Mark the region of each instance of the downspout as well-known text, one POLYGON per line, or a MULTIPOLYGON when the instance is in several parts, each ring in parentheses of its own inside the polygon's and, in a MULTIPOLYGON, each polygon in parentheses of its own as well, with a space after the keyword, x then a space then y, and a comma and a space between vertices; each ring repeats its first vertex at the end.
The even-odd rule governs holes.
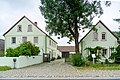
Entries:
POLYGON ((45 35, 45 53, 47 53, 47 35, 45 35))
POLYGON ((83 54, 83 41, 81 41, 81 54, 83 54))

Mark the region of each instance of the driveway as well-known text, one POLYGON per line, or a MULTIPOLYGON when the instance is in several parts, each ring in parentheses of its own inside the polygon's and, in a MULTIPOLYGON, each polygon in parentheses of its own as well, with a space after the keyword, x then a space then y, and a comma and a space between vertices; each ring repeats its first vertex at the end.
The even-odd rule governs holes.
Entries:
POLYGON ((45 63, 31 66, 19 69, 15 69, 2 72, 0 72, 0 78, 74 78, 72 79, 77 78, 89 78, 91 77, 94 78, 92 77, 97 78, 120 78, 120 70, 88 70, 90 71, 86 70, 79 70, 72 66, 64 62, 64 59, 59 59, 61 60, 56 60, 49 63, 45 63))

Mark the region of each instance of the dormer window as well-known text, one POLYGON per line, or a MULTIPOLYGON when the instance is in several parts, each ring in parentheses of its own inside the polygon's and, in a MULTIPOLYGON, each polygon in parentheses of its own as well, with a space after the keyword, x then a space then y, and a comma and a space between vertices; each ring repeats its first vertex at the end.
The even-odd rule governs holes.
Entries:
POLYGON ((98 40, 98 33, 96 32, 94 32, 94 40, 98 40))
POLYGON ((106 33, 104 32, 102 32, 102 40, 106 40, 106 33))
POLYGON ((22 32, 22 25, 18 25, 17 33, 18 32, 22 32))
POLYGON ((28 25, 28 32, 32 32, 32 25, 28 25))

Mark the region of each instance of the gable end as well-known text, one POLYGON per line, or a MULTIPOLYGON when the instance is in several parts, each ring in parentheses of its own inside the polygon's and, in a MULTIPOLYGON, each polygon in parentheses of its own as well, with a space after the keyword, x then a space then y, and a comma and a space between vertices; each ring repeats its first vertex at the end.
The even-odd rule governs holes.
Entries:
POLYGON ((100 19, 99 22, 87 33, 80 41, 80 42, 92 31, 98 24, 99 23, 101 23, 112 35, 118 40, 120 39, 107 27, 100 19))

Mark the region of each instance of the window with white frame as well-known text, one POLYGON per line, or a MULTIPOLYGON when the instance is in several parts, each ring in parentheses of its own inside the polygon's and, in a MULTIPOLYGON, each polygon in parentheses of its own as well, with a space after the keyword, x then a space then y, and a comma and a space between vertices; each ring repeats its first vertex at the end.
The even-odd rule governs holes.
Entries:
POLYGON ((22 41, 24 42, 27 42, 27 37, 22 37, 22 41))
POLYGON ((94 40, 98 40, 98 33, 96 32, 94 32, 94 40))
POLYGON ((12 44, 16 44, 16 37, 12 37, 12 44))
POLYGON ((17 30, 17 32, 22 32, 22 25, 18 25, 17 30))
POLYGON ((32 32, 32 25, 28 25, 28 32, 32 32))
POLYGON ((106 33, 104 32, 102 32, 102 40, 106 40, 106 33))
POLYGON ((38 43, 38 37, 34 37, 34 43, 38 43))

